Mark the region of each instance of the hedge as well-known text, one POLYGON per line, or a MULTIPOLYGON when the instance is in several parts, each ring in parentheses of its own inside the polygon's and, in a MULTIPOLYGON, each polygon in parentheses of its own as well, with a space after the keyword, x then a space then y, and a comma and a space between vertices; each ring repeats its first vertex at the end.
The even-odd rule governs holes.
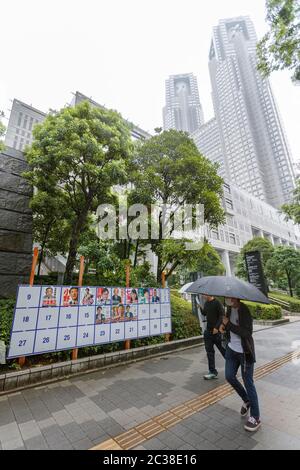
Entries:
POLYGON ((300 312, 300 300, 296 298, 280 293, 271 291, 273 292, 270 292, 270 296, 286 302, 288 303, 287 310, 288 310, 292 312, 300 312))
POLYGON ((282 317, 282 311, 280 306, 271 304, 263 304, 251 302, 243 301, 243 303, 247 305, 253 318, 259 320, 274 320, 281 319, 282 317))

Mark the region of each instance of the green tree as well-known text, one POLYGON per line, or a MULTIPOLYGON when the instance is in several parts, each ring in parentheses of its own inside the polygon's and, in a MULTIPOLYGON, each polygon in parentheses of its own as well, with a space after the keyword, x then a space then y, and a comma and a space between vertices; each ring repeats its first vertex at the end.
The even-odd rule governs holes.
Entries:
POLYGON ((72 221, 65 277, 65 282, 71 282, 73 269, 75 265, 78 246, 81 232, 86 227, 89 214, 96 211, 99 204, 108 202, 112 185, 124 182, 126 175, 126 166, 132 151, 132 145, 129 127, 117 112, 110 110, 92 107, 88 102, 83 102, 75 107, 66 108, 53 115, 48 115, 44 122, 33 129, 34 141, 31 147, 26 152, 29 168, 26 176, 38 192, 42 191, 49 194, 50 198, 57 198, 66 205, 66 218, 72 221))
POLYGON ((2 140, 3 135, 4 137, 5 131, 5 127, 1 121, 1 118, 5 116, 4 115, 3 111, 0 110, 0 150, 1 152, 4 148, 4 144, 2 140))
POLYGON ((195 271, 202 273, 202 276, 206 276, 223 275, 225 272, 225 267, 223 264, 220 256, 213 246, 209 243, 205 242, 202 248, 198 252, 194 262, 193 269, 195 271))
POLYGON ((290 293, 291 296, 293 296, 293 288, 296 284, 299 279, 300 275, 300 252, 289 246, 277 246, 274 251, 271 257, 266 264, 266 269, 267 273, 271 279, 275 282, 277 277, 285 276, 287 280, 290 293))
POLYGON ((295 224, 300 224, 300 178, 299 176, 296 183, 296 187, 293 193, 293 199, 291 203, 289 204, 285 204, 282 206, 282 210, 285 214, 287 219, 293 220, 295 224))
POLYGON ((268 76, 272 71, 284 69, 290 69, 293 73, 292 79, 297 81, 300 80, 300 24, 299 20, 300 16, 300 5, 299 0, 266 0, 267 15, 266 19, 270 27, 270 29, 263 37, 257 46, 258 62, 258 68, 264 76, 268 76))
MULTIPOLYGON (((169 130, 160 133, 138 145, 131 172, 131 177, 134 184, 134 189, 131 197, 150 208, 151 204, 164 204, 181 209, 186 204, 204 204, 204 220, 213 227, 224 221, 224 213, 220 200, 223 193, 223 180, 217 173, 217 165, 212 163, 200 153, 191 138, 184 132, 173 130, 169 130)), ((181 264, 188 261, 189 257, 194 257, 194 253, 184 249, 183 240, 170 239, 175 229, 175 223, 170 230, 168 239, 164 239, 163 228, 163 211, 160 207, 158 217, 158 239, 148 239, 152 249, 158 256, 157 281, 160 282, 162 272, 168 267, 169 275, 181 264)))
POLYGON ((255 237, 246 243, 242 248, 236 260, 236 275, 239 277, 247 280, 248 279, 245 261, 244 257, 247 252, 255 251, 259 251, 261 254, 263 268, 265 268, 267 262, 270 258, 274 250, 272 243, 268 240, 262 237, 255 237))

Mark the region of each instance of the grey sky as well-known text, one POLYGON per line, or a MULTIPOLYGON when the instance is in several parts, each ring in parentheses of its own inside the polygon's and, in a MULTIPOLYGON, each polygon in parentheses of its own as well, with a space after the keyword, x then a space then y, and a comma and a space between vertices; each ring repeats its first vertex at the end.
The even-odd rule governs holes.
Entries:
MULTIPOLYGON (((260 38, 266 30, 264 0, 81 0, 9 0, 1 3, 0 41, 1 45, 0 106, 9 115, 10 99, 17 98, 45 111, 51 108, 58 109, 71 100, 73 91, 78 90, 97 101, 121 112, 127 118, 146 130, 153 132, 154 127, 162 125, 162 108, 164 104, 164 80, 171 74, 193 72, 197 75, 200 95, 206 121, 212 116, 211 88, 208 70, 208 55, 212 28, 222 18, 244 15, 250 15, 260 38)), ((276 72, 272 77, 273 90, 282 116, 294 160, 300 160, 299 106, 300 88, 291 84, 289 72, 276 72)))

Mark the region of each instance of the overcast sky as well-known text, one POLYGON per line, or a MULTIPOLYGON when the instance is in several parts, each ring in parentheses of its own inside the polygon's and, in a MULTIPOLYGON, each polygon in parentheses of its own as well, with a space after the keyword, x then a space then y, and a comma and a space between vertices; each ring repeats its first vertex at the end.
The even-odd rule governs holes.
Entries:
MULTIPOLYGON (((200 96, 206 120, 212 117, 211 87, 208 69, 208 54, 212 29, 219 19, 242 15, 250 15, 254 23, 258 36, 262 36, 268 27, 265 21, 265 0, 41 0, 10 0, 1 2, 0 41, 1 46, 0 107, 8 117, 12 98, 17 98, 45 111, 51 108, 58 109, 72 100, 72 92, 78 90, 102 104, 117 110, 125 117, 149 132, 153 132, 154 127, 162 125, 162 109, 164 105, 165 79, 172 74, 193 72, 197 76, 200 96)), ((300 101, 300 87, 292 85, 289 72, 278 72, 272 75, 271 82, 290 144, 294 161, 300 159, 299 105, 300 101)))

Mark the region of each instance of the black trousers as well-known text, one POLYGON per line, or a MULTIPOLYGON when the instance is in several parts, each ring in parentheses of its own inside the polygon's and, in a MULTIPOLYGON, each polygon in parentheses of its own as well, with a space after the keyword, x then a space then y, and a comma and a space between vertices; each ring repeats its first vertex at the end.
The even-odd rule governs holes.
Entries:
POLYGON ((214 334, 210 333, 207 329, 204 332, 204 342, 208 360, 208 364, 209 372, 216 374, 218 373, 215 366, 215 351, 214 347, 215 345, 225 359, 225 349, 222 345, 221 339, 221 335, 220 333, 214 334))

